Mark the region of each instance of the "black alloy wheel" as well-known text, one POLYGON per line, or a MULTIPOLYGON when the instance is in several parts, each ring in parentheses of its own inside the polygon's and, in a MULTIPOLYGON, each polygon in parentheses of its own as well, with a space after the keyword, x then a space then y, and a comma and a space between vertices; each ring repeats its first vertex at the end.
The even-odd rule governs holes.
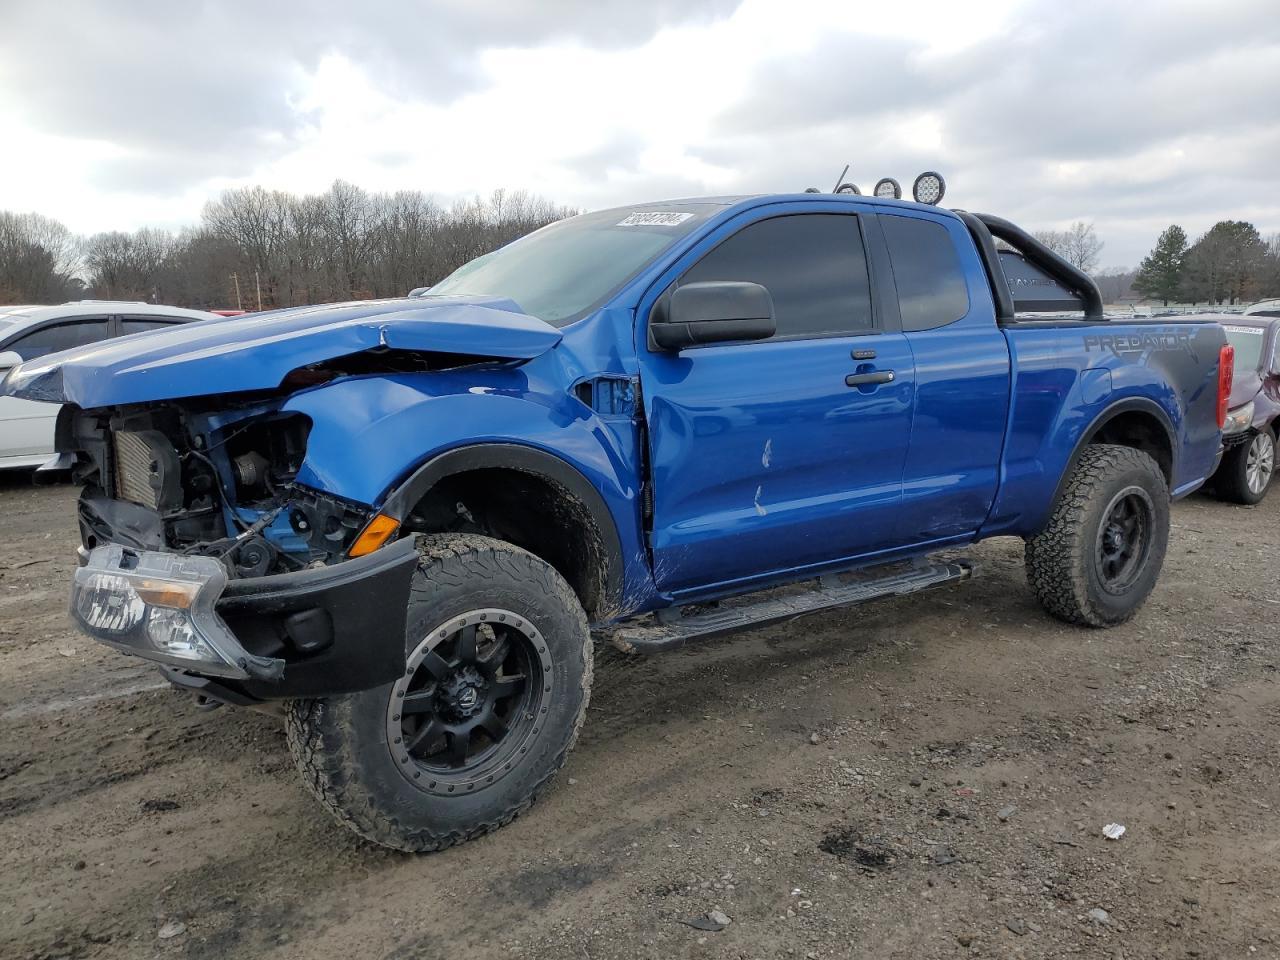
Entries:
POLYGON ((433 629, 408 658, 405 676, 394 685, 388 706, 388 743, 405 776, 421 788, 432 792, 456 793, 492 783, 509 771, 537 730, 544 699, 552 692, 545 643, 535 627, 520 615, 500 608, 472 610, 433 629))
POLYGON ((1134 486, 1122 490, 1114 496, 1099 527, 1097 539, 1097 559, 1101 585, 1111 593, 1121 593, 1128 589, 1145 565, 1150 548, 1150 532, 1153 521, 1154 510, 1150 495, 1140 487, 1134 486))

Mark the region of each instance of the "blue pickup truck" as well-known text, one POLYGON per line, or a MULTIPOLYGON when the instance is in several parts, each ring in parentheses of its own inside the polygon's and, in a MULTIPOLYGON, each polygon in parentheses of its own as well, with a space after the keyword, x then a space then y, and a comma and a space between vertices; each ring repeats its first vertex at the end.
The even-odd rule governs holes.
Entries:
POLYGON ((929 562, 928 555, 999 535, 1024 538, 1029 585, 1053 617, 1096 628, 1131 618, 1154 587, 1167 545, 1170 501, 1196 490, 1218 465, 1233 353, 1216 322, 1107 320, 1092 281, 1005 219, 851 194, 676 200, 597 212, 558 222, 472 262, 416 297, 283 310, 114 340, 20 365, 3 386, 9 395, 63 404, 56 445, 76 459, 82 549, 70 609, 81 630, 122 651, 160 663, 169 680, 207 702, 283 712, 292 751, 310 789, 341 821, 371 840, 404 850, 434 850, 502 826, 529 806, 562 765, 583 721, 592 677, 592 633, 631 651, 652 651, 841 604, 921 590, 969 576, 965 561, 929 562))

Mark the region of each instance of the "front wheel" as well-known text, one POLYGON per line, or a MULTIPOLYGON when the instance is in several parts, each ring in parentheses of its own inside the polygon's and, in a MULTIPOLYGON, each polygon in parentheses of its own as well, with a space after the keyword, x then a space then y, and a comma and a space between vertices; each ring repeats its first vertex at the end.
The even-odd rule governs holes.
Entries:
POLYGON ((1258 504, 1265 496, 1274 474, 1276 449, 1275 440, 1268 427, 1263 427, 1245 442, 1237 445, 1228 450, 1215 476, 1215 490, 1222 499, 1249 505, 1258 504))
POLYGON ((364 837, 382 845, 413 852, 437 850, 503 826, 529 807, 563 764, 584 719, 592 675, 592 651, 585 613, 564 579, 544 561, 512 545, 479 535, 441 535, 424 538, 410 599, 404 674, 395 682, 348 696, 290 702, 286 716, 292 756, 312 791, 335 817, 364 837))
POLYGON ((1101 444, 1085 447, 1044 530, 1026 542, 1025 563, 1029 582, 1046 611, 1063 621, 1096 627, 1110 627, 1130 619, 1143 604, 1156 583, 1166 551, 1170 522, 1170 498, 1163 474, 1150 455, 1128 447, 1101 444))

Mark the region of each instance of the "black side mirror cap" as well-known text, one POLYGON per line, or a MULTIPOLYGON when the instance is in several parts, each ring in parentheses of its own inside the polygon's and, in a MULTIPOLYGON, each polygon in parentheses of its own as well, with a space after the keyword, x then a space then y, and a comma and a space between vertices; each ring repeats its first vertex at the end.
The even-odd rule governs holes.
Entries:
POLYGON ((713 343, 767 339, 777 333, 771 295, 763 285, 750 282, 730 281, 708 281, 685 284, 676 288, 663 308, 655 309, 649 327, 652 343, 660 349, 676 351, 691 346, 713 343))

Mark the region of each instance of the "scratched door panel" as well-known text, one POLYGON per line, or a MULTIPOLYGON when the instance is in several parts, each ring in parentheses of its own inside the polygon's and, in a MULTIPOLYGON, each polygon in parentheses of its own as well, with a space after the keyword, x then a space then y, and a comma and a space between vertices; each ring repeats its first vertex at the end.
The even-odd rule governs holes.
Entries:
POLYGON ((662 589, 681 590, 873 552, 891 545, 909 433, 913 384, 911 352, 902 333, 716 346, 686 352, 680 358, 651 367, 649 421, 654 489, 653 549, 656 581, 662 589), (865 368, 895 372, 893 382, 863 387, 847 387, 845 378, 865 368), (853 351, 876 354, 873 361, 855 361, 853 351))

